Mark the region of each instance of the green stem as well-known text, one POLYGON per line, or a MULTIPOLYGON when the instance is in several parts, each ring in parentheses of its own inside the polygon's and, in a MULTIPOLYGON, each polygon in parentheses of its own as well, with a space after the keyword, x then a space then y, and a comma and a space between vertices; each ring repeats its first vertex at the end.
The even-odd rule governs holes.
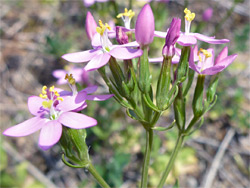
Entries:
POLYGON ((174 164, 174 162, 181 147, 184 139, 184 137, 180 132, 178 138, 178 139, 175 146, 174 150, 171 155, 170 159, 167 166, 165 170, 157 187, 157 188, 161 188, 163 187, 166 180, 174 164))
POLYGON ((141 184, 141 188, 143 188, 147 187, 148 177, 148 173, 150 158, 151 151, 152 147, 153 139, 153 130, 151 129, 147 130, 146 131, 146 148, 145 152, 143 165, 142 172, 141 184))
POLYGON ((110 187, 106 182, 99 174, 91 163, 90 164, 88 168, 88 170, 92 175, 98 183, 102 188, 110 188, 110 187))

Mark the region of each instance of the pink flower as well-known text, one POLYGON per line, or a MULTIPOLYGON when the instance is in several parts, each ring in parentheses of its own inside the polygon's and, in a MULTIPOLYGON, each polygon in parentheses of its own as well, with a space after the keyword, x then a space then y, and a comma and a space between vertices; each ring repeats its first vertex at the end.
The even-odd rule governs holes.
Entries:
POLYGON ((83 0, 83 2, 84 6, 88 7, 92 6, 95 2, 106 2, 110 0, 83 0))
POLYGON ((193 50, 191 47, 191 49, 189 61, 189 67, 195 71, 199 74, 209 75, 213 75, 218 73, 225 69, 227 67, 234 61, 237 56, 237 54, 235 54, 228 56, 228 48, 226 47, 225 46, 221 52, 220 52, 215 61, 214 60, 214 53, 213 49, 209 48, 208 50, 200 49, 198 52, 198 48, 196 45, 193 50), (197 65, 193 62, 198 61, 197 65))
POLYGON ((85 69, 81 68, 75 67, 66 66, 65 69, 58 69, 53 71, 52 74, 54 77, 58 79, 57 82, 58 85, 66 84, 68 82, 65 80, 65 76, 66 74, 70 74, 74 75, 75 81, 78 82, 88 85, 89 85, 89 82, 88 73, 85 69))
POLYGON ((203 13, 202 17, 203 21, 208 22, 211 18, 213 15, 213 9, 211 8, 207 8, 203 13))
POLYGON ((53 86, 48 89, 44 86, 40 95, 40 97, 34 96, 29 97, 28 102, 28 106, 30 113, 36 117, 34 117, 14 126, 9 128, 3 132, 4 135, 9 136, 17 137, 26 136, 31 134, 41 129, 39 139, 39 145, 44 151, 50 148, 58 142, 61 136, 62 132, 62 126, 69 127, 75 129, 82 129, 91 127, 97 125, 97 121, 92 118, 82 114, 74 112, 72 111, 80 107, 84 108, 87 106, 82 107, 87 95, 87 92, 79 92, 77 95, 61 97, 57 91, 55 90, 53 86))
MULTIPOLYGON (((227 39, 215 39, 215 37, 209 37, 205 35, 198 33, 194 33, 190 32, 191 24, 192 21, 195 17, 195 13, 192 13, 190 10, 186 9, 184 11, 186 15, 185 18, 185 32, 181 32, 180 36, 177 41, 177 43, 183 46, 189 46, 193 45, 197 43, 197 40, 203 41, 212 44, 221 44, 231 42, 227 39)), ((156 33, 155 31, 155 36, 163 38, 167 37, 166 36, 168 31, 166 32, 161 32, 157 31, 156 33)))
POLYGON ((99 33, 96 33, 92 40, 92 45, 95 49, 79 52, 66 54, 61 57, 66 60, 75 63, 89 62, 88 63, 85 67, 85 71, 90 71, 95 70, 107 64, 111 56, 112 56, 118 59, 130 59, 135 58, 141 56, 143 52, 142 51, 141 49, 133 49, 126 47, 131 45, 132 44, 118 45, 114 45, 110 42, 108 38, 108 34, 107 30, 111 29, 109 25, 106 22, 105 26, 99 19, 99 23, 100 27, 97 27, 97 32, 99 33))
POLYGON ((148 45, 153 42, 154 36, 155 24, 154 20, 154 16, 151 8, 149 4, 146 4, 142 9, 139 14, 136 21, 135 32, 135 36, 136 40, 140 45, 145 46, 143 45, 148 45))

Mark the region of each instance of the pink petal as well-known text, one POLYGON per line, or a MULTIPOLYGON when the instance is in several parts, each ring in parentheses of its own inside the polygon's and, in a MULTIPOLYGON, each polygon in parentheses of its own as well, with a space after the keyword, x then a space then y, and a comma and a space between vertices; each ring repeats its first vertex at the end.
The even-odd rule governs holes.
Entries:
MULTIPOLYGON (((140 46, 138 42, 136 41, 132 41, 134 42, 130 42, 126 44, 120 45, 119 46, 120 47, 139 47, 140 46)), ((118 45, 112 45, 114 46, 118 46, 118 45)))
POLYGON ((82 90, 83 91, 87 92, 87 94, 94 93, 98 88, 98 86, 94 85, 92 86, 90 86, 82 90))
POLYGON ((231 55, 223 59, 219 62, 216 64, 219 66, 225 66, 225 68, 231 64, 235 59, 237 56, 237 54, 232 54, 234 55, 231 55))
POLYGON ((29 110, 32 115, 38 115, 45 111, 43 107, 42 106, 42 102, 46 99, 43 99, 37 96, 32 96, 28 98, 28 106, 29 110))
POLYGON ((62 56, 62 58, 70 62, 76 63, 80 63, 89 61, 93 58, 98 54, 100 50, 98 49, 94 49, 90 50, 80 52, 70 53, 69 53, 62 56))
POLYGON ((217 64, 222 60, 228 56, 228 47, 225 46, 222 50, 218 55, 215 61, 215 66, 217 64))
POLYGON ((108 53, 102 53, 100 54, 95 56, 84 68, 86 71, 92 71, 97 69, 107 64, 110 58, 110 54, 108 53))
POLYGON ((199 46, 195 45, 193 51, 194 58, 194 62, 195 62, 199 61, 198 52, 198 47, 199 46))
MULTIPOLYGON (((209 68, 213 66, 214 66, 214 50, 211 48, 210 48, 206 50, 208 51, 208 52, 212 54, 212 56, 208 58, 206 58, 208 59, 204 62, 203 69, 209 68)), ((201 63, 200 61, 199 63, 201 63)))
POLYGON ((190 55, 189 60, 189 67, 195 71, 200 74, 200 72, 197 68, 197 66, 194 62, 194 49, 191 47, 190 55))
POLYGON ((154 30, 154 35, 155 37, 166 38, 166 36, 168 32, 168 29, 167 32, 155 31, 154 30))
POLYGON ((191 35, 181 34, 177 41, 177 43, 183 46, 189 46, 193 45, 197 43, 197 41, 195 37, 191 35))
POLYGON ((202 71, 201 74, 208 75, 212 75, 217 74, 217 73, 222 71, 225 67, 226 66, 214 66, 209 68, 208 68, 202 71))
POLYGON ((65 77, 65 76, 67 72, 66 70, 62 69, 57 69, 59 70, 54 70, 52 73, 52 75, 56 78, 60 78, 65 77))
POLYGON ((85 102, 84 101, 83 105, 76 109, 72 110, 72 112, 77 112, 81 111, 87 107, 87 103, 85 102))
POLYGON ((32 118, 27 120, 21 123, 9 128, 2 133, 7 136, 17 137, 26 136, 31 134, 37 131, 42 128, 45 124, 47 120, 46 119, 42 119, 39 117, 34 117, 32 118))
POLYGON ((43 126, 40 132, 39 142, 39 146, 44 150, 48 150, 49 149, 59 141, 62 133, 62 126, 57 120, 54 120, 47 122, 45 126, 43 126))
POLYGON ((143 53, 144 52, 140 49, 136 49, 124 48, 119 47, 115 48, 110 51, 110 55, 111 55, 116 58, 119 59, 131 59, 141 56, 143 53))
POLYGON ((106 100, 114 96, 113 94, 108 94, 110 95, 87 95, 86 100, 103 101, 106 100))
POLYGON ((212 44, 222 44, 230 42, 230 40, 226 39, 216 39, 213 37, 208 37, 208 36, 197 33, 194 33, 194 36, 199 40, 212 44))
POLYGON ((64 97, 64 100, 57 105, 56 108, 61 111, 67 112, 68 111, 74 110, 82 106, 84 103, 86 99, 87 93, 85 92, 79 92, 77 95, 69 96, 64 97))
POLYGON ((76 129, 82 129, 91 127, 97 125, 97 121, 93 118, 90 117, 83 114, 72 112, 64 112, 66 113, 62 113, 59 118, 58 121, 64 125, 65 126, 76 129))

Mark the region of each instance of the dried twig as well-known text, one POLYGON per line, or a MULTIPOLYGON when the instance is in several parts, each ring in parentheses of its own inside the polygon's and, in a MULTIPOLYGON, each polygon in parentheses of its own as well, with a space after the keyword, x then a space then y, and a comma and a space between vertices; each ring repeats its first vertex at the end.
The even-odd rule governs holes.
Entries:
POLYGON ((235 131, 232 127, 227 133, 223 140, 223 141, 218 149, 218 150, 214 159, 212 163, 211 167, 207 172, 205 176, 205 181, 202 182, 204 182, 202 187, 206 188, 210 188, 212 185, 214 179, 216 175, 219 168, 220 164, 225 152, 235 133, 235 131))

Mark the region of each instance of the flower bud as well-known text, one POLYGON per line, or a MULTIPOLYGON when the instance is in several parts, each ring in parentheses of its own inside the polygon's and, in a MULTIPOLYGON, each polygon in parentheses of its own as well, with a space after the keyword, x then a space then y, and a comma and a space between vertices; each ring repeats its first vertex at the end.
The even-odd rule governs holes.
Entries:
POLYGON ((207 8, 203 13, 202 17, 203 21, 208 22, 211 18, 213 15, 213 9, 211 8, 207 8))
POLYGON ((117 42, 121 45, 123 44, 127 44, 128 42, 128 37, 126 33, 122 30, 122 27, 117 26, 116 29, 116 38, 117 42))
POLYGON ((135 29, 135 36, 136 40, 140 45, 144 46, 149 44, 153 42, 154 36, 155 24, 154 20, 154 16, 151 8, 149 4, 146 4, 142 9, 139 14, 137 18, 135 29))
POLYGON ((85 27, 87 35, 90 41, 91 40, 92 40, 93 37, 96 32, 97 24, 92 15, 88 10, 86 17, 85 27))
POLYGON ((177 18, 173 18, 172 23, 171 21, 170 27, 167 34, 165 44, 162 50, 163 57, 164 56, 169 56, 173 57, 175 54, 175 48, 174 46, 176 42, 180 35, 181 19, 177 18))

